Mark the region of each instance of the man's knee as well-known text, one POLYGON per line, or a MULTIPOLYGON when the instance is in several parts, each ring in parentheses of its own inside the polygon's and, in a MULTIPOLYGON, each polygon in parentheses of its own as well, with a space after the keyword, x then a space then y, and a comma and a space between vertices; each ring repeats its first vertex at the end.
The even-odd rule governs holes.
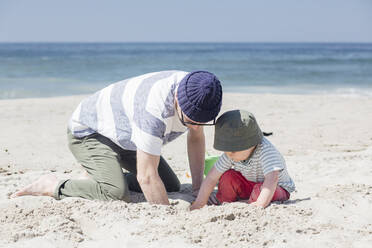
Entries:
POLYGON ((181 185, 179 180, 177 179, 170 183, 164 182, 165 186, 167 192, 176 192, 180 191, 181 185))
POLYGON ((130 202, 130 196, 129 192, 128 187, 124 182, 123 184, 119 185, 101 184, 101 189, 105 200, 122 200, 126 202, 130 202))

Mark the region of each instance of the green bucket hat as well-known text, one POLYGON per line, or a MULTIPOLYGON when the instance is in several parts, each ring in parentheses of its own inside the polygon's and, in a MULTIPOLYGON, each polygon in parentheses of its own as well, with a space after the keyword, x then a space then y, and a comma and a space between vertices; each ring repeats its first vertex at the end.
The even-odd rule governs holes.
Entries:
POLYGON ((215 149, 221 151, 239 151, 246 150, 262 142, 263 135, 253 114, 247 111, 241 110, 233 110, 226 112, 218 118, 215 125, 214 146, 215 149))

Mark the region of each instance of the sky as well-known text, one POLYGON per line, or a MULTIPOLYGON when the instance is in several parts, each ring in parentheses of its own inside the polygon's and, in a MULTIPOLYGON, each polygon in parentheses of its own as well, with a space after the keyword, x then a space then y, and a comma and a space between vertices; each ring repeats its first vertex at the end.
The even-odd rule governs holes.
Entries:
POLYGON ((224 0, 159 0, 155 1, 147 0, 65 0, 61 1, 53 0, 0 0, 0 42, 372 42, 372 0, 224 0))

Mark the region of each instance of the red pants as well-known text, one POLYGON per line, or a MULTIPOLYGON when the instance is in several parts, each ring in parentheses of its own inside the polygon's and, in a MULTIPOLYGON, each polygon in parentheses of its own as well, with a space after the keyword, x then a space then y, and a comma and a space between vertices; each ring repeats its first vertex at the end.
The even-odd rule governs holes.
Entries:
MULTIPOLYGON (((249 203, 256 201, 261 191, 261 187, 263 183, 252 182, 247 180, 240 172, 230 169, 223 174, 220 179, 218 187, 218 191, 216 196, 220 203, 227 202, 233 202, 242 199, 249 199, 249 203)), ((271 201, 284 201, 289 199, 290 195, 286 190, 279 186, 278 185, 271 201)))

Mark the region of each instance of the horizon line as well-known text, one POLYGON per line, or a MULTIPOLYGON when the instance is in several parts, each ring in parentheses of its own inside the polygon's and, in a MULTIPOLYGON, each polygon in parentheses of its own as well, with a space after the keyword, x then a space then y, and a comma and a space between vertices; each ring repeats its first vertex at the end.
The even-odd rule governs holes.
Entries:
POLYGON ((20 44, 31 43, 59 44, 63 43, 78 44, 130 44, 138 43, 147 44, 201 44, 205 43, 206 44, 210 43, 217 44, 255 44, 259 43, 264 44, 372 44, 372 41, 0 41, 0 44, 20 44))

